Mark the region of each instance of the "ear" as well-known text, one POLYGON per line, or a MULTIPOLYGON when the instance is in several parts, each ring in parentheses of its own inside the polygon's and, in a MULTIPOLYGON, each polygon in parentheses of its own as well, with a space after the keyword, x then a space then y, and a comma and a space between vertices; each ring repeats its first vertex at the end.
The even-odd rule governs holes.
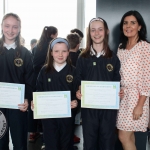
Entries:
POLYGON ((141 24, 138 28, 138 31, 140 31, 142 27, 141 24))
POLYGON ((107 30, 107 34, 109 34, 109 32, 111 31, 107 30))

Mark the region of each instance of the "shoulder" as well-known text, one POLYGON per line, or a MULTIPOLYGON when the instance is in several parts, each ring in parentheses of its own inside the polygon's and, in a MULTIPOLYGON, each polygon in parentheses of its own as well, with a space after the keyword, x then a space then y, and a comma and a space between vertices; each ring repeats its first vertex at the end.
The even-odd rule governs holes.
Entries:
POLYGON ((31 57, 32 53, 25 47, 21 46, 21 53, 28 55, 30 55, 31 57))
POLYGON ((118 58, 117 54, 115 54, 112 50, 112 59, 118 60, 118 58))

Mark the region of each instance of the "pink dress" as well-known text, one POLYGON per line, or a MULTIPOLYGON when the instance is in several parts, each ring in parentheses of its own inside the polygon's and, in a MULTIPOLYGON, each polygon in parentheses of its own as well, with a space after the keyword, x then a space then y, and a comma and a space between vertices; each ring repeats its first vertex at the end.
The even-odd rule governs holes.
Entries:
POLYGON ((138 43, 130 50, 126 50, 120 49, 118 51, 118 56, 120 60, 121 64, 120 75, 121 73, 121 85, 124 89, 124 94, 125 92, 123 99, 121 99, 120 103, 120 107, 118 112, 117 121, 117 128, 121 130, 128 131, 141 131, 145 132, 147 130, 149 119, 149 104, 150 88, 150 44, 144 41, 142 41, 138 43), (137 120, 133 120, 133 115, 132 115, 134 107, 136 106, 140 95, 148 96, 144 104, 142 117, 141 118, 137 120))

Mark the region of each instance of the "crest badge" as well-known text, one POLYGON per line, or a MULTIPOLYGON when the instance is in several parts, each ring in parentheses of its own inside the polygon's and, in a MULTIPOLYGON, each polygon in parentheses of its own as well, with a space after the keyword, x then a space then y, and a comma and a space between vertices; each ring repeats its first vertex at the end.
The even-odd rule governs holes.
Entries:
POLYGON ((23 60, 21 58, 17 58, 14 60, 14 64, 18 67, 22 66, 23 64, 23 60))
POLYGON ((107 64, 107 66, 106 67, 109 72, 113 71, 113 66, 111 64, 107 64))
POLYGON ((69 83, 71 83, 73 80, 73 76, 71 75, 67 75, 66 77, 66 81, 69 83))
POLYGON ((0 139, 4 136, 7 130, 7 122, 5 117, 3 113, 0 111, 0 139))

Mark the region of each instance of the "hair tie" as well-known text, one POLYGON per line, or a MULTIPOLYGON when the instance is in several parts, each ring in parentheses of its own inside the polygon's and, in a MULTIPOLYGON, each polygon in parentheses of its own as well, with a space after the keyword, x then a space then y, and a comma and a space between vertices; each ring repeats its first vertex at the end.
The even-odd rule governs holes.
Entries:
POLYGON ((65 43, 68 49, 70 49, 70 48, 69 44, 67 40, 63 38, 56 38, 53 40, 52 41, 50 44, 50 49, 52 50, 55 44, 60 43, 65 43))
POLYGON ((100 21, 104 23, 104 21, 100 18, 94 18, 90 21, 90 25, 93 21, 100 21))

